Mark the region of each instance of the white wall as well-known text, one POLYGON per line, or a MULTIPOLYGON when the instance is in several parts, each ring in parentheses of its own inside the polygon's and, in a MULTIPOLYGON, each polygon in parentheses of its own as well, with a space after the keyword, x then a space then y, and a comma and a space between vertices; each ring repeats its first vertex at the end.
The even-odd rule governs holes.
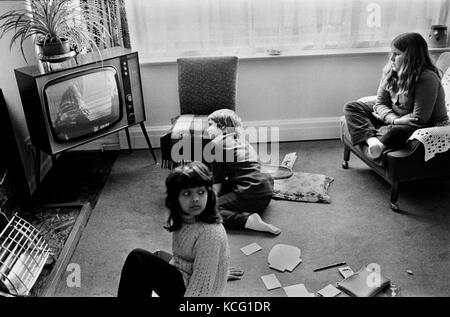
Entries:
MULTIPOLYGON (((237 111, 246 126, 279 126, 281 141, 339 138, 339 118, 342 114, 343 105, 348 101, 356 99, 362 96, 375 94, 383 67, 388 57, 388 53, 375 53, 371 54, 328 56, 306 56, 257 59, 241 59, 239 63, 238 78, 237 111)), ((177 70, 175 63, 143 64, 141 70, 147 117, 146 125, 154 146, 159 146, 159 137, 169 128, 170 118, 179 114, 179 108, 177 86, 177 70)), ((139 129, 133 128, 130 132, 133 136, 134 146, 145 147, 145 142, 139 129)), ((125 138, 121 136, 120 141, 122 146, 126 145, 125 138)))
MULTIPOLYGON (((27 65, 20 51, 20 46, 15 44, 10 51, 9 46, 12 33, 5 35, 0 41, 0 52, 2 67, 0 74, 0 88, 2 89, 14 129, 14 132, 21 156, 23 165, 25 170, 25 174, 29 180, 29 186, 34 186, 34 179, 33 156, 26 145, 29 135, 17 85, 14 73, 14 69, 27 65)), ((14 8, 21 8, 22 2, 16 1, 0 1, 0 15, 14 8)), ((28 63, 32 64, 37 63, 33 53, 34 49, 30 43, 25 43, 24 49, 28 63)), ((8 155, 8 153, 3 153, 0 155, 8 155)))
MULTIPOLYGON (((389 52, 351 54, 308 56, 244 59, 239 60, 237 104, 237 111, 246 126, 276 126, 280 128, 280 141, 287 141, 339 138, 339 119, 343 114, 343 107, 346 102, 365 96, 376 94, 382 69, 389 57, 389 52)), ((159 64, 141 64, 141 71, 147 118, 146 126, 154 146, 159 146, 159 137, 170 128, 170 118, 177 116, 179 112, 177 85, 177 69, 175 63, 163 63, 159 64)), ((133 136, 132 142, 134 146, 145 148, 146 144, 140 129, 132 128, 129 133, 133 136)), ((120 135, 120 143, 122 147, 126 146, 125 137, 120 135)), ((441 51, 435 50, 432 55, 435 59, 441 51)))

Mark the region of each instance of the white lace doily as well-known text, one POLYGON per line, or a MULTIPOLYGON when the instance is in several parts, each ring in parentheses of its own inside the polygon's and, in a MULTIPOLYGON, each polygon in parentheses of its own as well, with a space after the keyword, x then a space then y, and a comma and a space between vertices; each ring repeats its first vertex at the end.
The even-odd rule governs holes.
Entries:
POLYGON ((425 151, 425 161, 427 161, 434 157, 436 153, 441 153, 446 151, 450 149, 450 124, 445 126, 439 126, 427 128, 422 128, 417 130, 413 133, 409 139, 416 139, 420 141, 424 145, 425 151))
MULTIPOLYGON (((416 130, 409 139, 416 139, 420 141, 424 146, 425 150, 425 161, 427 161, 435 156, 436 153, 441 153, 446 151, 450 149, 450 122, 448 121, 429 128, 424 128, 416 130)), ((450 68, 448 68, 442 78, 441 82, 445 93, 446 99, 445 101, 447 109, 447 112, 450 118, 450 68)))

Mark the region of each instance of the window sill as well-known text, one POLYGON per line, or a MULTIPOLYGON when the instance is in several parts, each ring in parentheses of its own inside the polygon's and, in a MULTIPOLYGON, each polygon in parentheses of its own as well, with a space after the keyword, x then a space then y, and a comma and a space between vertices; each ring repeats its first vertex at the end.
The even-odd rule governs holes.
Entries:
MULTIPOLYGON (((306 57, 327 57, 350 56, 373 55, 386 54, 390 52, 390 47, 379 47, 377 48, 362 48, 340 49, 307 50, 296 52, 289 52, 285 54, 282 53, 278 55, 271 55, 268 53, 262 53, 250 55, 241 55, 235 54, 241 61, 252 60, 280 59, 306 57)), ((165 65, 176 64, 176 57, 168 57, 166 58, 148 58, 140 59, 140 64, 144 66, 147 65, 165 65)), ((437 54, 450 51, 450 47, 443 48, 430 48, 429 52, 437 54)))

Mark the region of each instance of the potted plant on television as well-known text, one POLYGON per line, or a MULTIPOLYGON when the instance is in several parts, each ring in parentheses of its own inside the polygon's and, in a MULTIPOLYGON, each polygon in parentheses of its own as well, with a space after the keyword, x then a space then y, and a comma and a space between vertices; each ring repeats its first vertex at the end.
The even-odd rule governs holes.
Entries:
POLYGON ((87 4, 80 8, 79 1, 69 0, 25 0, 23 8, 9 11, 0 16, 0 28, 2 31, 0 35, 0 40, 7 32, 14 32, 10 44, 10 50, 15 41, 20 41, 20 48, 23 56, 26 62, 23 46, 26 39, 31 38, 38 47, 40 52, 40 58, 49 61, 58 61, 65 58, 70 57, 83 50, 96 50, 100 52, 99 45, 105 42, 104 37, 109 38, 110 35, 105 26, 109 21, 107 17, 100 8, 87 4), (88 29, 86 25, 86 18, 95 21, 95 28, 88 29))

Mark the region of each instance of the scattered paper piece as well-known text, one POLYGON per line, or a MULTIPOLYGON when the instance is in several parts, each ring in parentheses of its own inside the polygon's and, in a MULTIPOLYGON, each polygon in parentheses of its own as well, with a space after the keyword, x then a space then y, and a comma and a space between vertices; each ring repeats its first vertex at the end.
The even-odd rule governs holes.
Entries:
POLYGON ((303 284, 298 284, 289 286, 283 288, 286 293, 288 297, 315 297, 314 293, 310 293, 303 284))
POLYGON ((300 258, 301 254, 301 250, 298 248, 293 246, 282 244, 278 244, 273 247, 269 253, 268 258, 269 267, 277 270, 283 272, 287 270, 291 272, 295 269, 295 267, 301 263, 301 259, 300 258))
POLYGON ((286 269, 290 272, 291 272, 303 261, 300 258, 295 261, 294 261, 289 265, 287 265, 286 269))
POLYGON ((409 270, 405 271, 410 275, 413 275, 413 271, 409 270))
POLYGON ((296 152, 294 152, 286 154, 281 164, 279 165, 292 169, 295 162, 297 158, 296 152))
POLYGON ((275 289, 281 287, 281 285, 275 274, 271 274, 262 276, 261 277, 267 289, 270 290, 275 289))
POLYGON ((346 267, 338 268, 338 269, 341 275, 345 278, 346 278, 354 274, 354 271, 348 266, 344 266, 346 267))
POLYGON ((241 248, 240 250, 246 255, 250 255, 262 249, 263 248, 256 243, 253 243, 251 244, 241 248))
POLYGON ((151 297, 159 297, 159 296, 156 292, 152 291, 151 297))
POLYGON ((319 294, 324 297, 334 297, 341 293, 341 291, 332 285, 330 284, 318 291, 318 295, 319 294))

